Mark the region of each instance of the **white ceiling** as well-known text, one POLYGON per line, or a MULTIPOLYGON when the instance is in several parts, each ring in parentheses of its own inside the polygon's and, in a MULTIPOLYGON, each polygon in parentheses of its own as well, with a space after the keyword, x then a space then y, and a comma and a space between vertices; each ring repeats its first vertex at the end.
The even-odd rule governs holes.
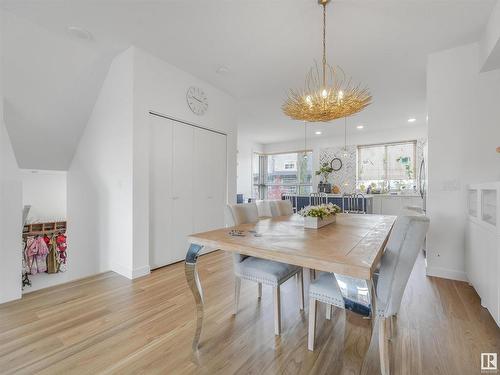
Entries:
MULTIPOLYGON (((206 1, 88 0, 84 1, 42 0, 5 0, 0 3, 5 10, 3 33, 6 121, 21 166, 27 168, 67 168, 112 57, 129 45, 134 44, 203 79, 237 97, 241 103, 239 129, 241 135, 257 142, 266 143, 296 139, 302 136, 302 128, 281 114, 280 106, 288 88, 302 85, 305 74, 314 61, 321 58, 321 9, 315 0, 218 0, 206 1), (78 26, 89 30, 95 38, 91 41, 76 40, 66 33, 67 26, 78 26), (215 72, 220 65, 229 66, 229 72, 222 75, 215 72), (44 144, 53 145, 43 156, 38 148, 44 144), (61 142, 50 143, 55 138, 61 142)), ((496 0, 346 0, 333 2, 328 9, 328 57, 331 63, 338 64, 356 80, 368 85, 374 97, 374 104, 365 111, 349 121, 349 127, 364 123, 366 131, 407 126, 421 126, 425 124, 425 76, 426 58, 429 53, 478 40, 496 0), (419 119, 414 125, 406 123, 409 116, 419 119)), ((336 123, 311 126, 311 131, 321 127, 324 136, 340 134, 344 127, 336 123)))

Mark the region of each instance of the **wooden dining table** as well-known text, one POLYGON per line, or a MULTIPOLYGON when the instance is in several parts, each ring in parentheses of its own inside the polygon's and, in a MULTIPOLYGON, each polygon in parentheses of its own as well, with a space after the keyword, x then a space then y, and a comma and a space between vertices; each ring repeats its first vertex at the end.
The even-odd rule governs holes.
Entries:
POLYGON ((336 273, 366 280, 369 287, 371 303, 371 312, 375 311, 376 296, 373 280, 373 276, 381 258, 395 220, 395 216, 355 214, 337 214, 336 222, 318 229, 304 229, 304 219, 295 213, 294 215, 262 219, 255 223, 241 225, 194 234, 187 237, 190 244, 185 261, 185 274, 196 303, 197 313, 196 329, 192 345, 193 351, 197 351, 203 323, 203 293, 196 266, 200 251, 205 247, 286 263, 313 270, 336 273))

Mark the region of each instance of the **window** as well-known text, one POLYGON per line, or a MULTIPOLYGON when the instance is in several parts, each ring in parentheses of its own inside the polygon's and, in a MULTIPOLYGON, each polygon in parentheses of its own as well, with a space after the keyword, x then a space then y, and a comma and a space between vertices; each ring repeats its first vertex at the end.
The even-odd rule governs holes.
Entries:
POLYGON ((274 154, 268 155, 258 154, 254 154, 253 171, 254 196, 260 199, 281 199, 282 193, 303 194, 310 194, 312 191, 312 153, 308 151, 304 159, 304 153, 300 152, 298 153, 274 154))
POLYGON ((415 170, 416 148, 416 141, 407 142, 362 146, 358 146, 357 188, 363 191, 370 185, 375 189, 386 190, 393 190, 412 189, 415 185, 415 170))

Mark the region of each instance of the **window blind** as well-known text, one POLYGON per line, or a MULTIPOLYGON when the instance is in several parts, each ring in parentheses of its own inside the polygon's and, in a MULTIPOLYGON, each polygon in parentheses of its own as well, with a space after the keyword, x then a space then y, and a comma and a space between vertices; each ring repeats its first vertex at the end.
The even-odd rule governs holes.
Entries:
POLYGON ((416 144, 415 140, 410 142, 406 142, 387 144, 363 146, 358 146, 358 180, 362 181, 391 180, 410 180, 415 178, 415 166, 416 144))

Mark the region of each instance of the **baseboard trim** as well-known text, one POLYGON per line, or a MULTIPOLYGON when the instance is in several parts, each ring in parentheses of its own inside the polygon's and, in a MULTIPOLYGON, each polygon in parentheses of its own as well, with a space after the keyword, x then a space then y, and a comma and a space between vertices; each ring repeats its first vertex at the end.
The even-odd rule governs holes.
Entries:
POLYGON ((144 266, 133 269, 117 264, 114 264, 111 270, 129 279, 133 279, 144 276, 150 274, 150 269, 149 265, 144 266))
POLYGON ((468 282, 467 274, 463 271, 456 270, 439 267, 426 266, 426 275, 429 276, 438 277, 448 279, 468 282))
POLYGON ((150 274, 151 273, 150 266, 148 265, 145 266, 137 268, 132 271, 132 277, 133 279, 145 276, 150 274))

